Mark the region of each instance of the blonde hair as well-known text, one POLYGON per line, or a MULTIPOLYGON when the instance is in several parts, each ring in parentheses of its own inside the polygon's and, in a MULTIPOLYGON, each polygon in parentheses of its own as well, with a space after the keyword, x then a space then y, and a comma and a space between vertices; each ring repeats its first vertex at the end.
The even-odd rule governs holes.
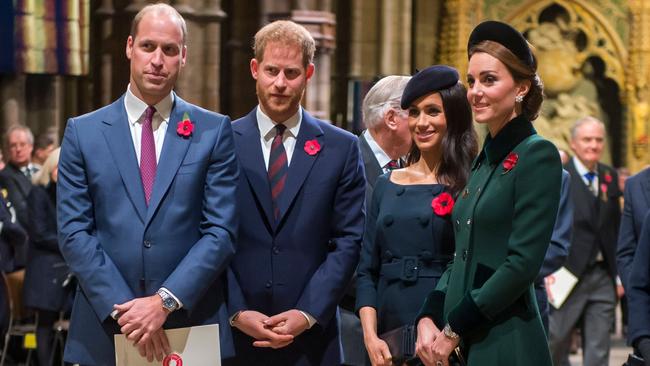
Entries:
POLYGON ((258 62, 262 62, 266 45, 270 42, 277 42, 286 45, 294 45, 300 47, 302 51, 303 61, 303 65, 305 68, 312 63, 315 51, 315 42, 313 38, 306 28, 292 21, 284 20, 278 20, 266 25, 255 34, 253 48, 255 58, 258 62))
POLYGON ((41 168, 32 178, 32 183, 35 185, 47 186, 51 181, 51 174, 54 170, 58 168, 58 165, 60 153, 60 148, 55 148, 50 154, 43 164, 41 168))

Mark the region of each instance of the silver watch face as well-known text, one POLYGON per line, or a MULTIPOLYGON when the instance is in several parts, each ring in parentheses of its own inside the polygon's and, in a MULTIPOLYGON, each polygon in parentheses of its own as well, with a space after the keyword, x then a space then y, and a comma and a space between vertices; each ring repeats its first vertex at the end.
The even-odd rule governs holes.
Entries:
POLYGON ((163 299, 163 305, 166 309, 173 310, 176 308, 176 304, 173 298, 169 297, 167 297, 163 299))

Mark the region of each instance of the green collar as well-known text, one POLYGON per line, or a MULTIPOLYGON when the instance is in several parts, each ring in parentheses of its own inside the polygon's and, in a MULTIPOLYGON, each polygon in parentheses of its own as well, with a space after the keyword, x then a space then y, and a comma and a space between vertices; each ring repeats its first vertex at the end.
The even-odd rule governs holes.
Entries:
POLYGON ((489 133, 485 140, 483 149, 473 165, 473 169, 478 162, 486 158, 491 165, 498 163, 521 142, 528 137, 537 133, 530 121, 522 115, 519 115, 505 125, 493 139, 489 133))

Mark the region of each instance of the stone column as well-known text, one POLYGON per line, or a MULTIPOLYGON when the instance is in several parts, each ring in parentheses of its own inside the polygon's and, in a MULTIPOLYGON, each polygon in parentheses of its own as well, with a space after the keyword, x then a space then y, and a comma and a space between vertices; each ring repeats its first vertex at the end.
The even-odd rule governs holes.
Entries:
POLYGON ((628 64, 627 68, 625 98, 628 111, 626 128, 627 162, 627 167, 634 173, 642 169, 648 164, 650 157, 649 138, 650 130, 649 126, 650 120, 650 3, 644 0, 629 0, 629 7, 630 30, 628 64))
POLYGON ((330 120, 331 77, 332 73, 332 55, 335 48, 335 28, 336 22, 334 14, 328 11, 306 10, 294 10, 287 14, 278 13, 274 14, 269 14, 269 21, 280 19, 289 19, 303 26, 310 32, 316 43, 316 52, 314 58, 315 72, 307 87, 307 90, 302 102, 304 107, 313 115, 320 119, 330 120))
POLYGON ((381 26, 379 27, 380 37, 380 43, 378 44, 380 57, 379 74, 384 75, 398 74, 411 75, 411 50, 412 0, 404 0, 397 2, 393 0, 382 0, 381 5, 381 26))

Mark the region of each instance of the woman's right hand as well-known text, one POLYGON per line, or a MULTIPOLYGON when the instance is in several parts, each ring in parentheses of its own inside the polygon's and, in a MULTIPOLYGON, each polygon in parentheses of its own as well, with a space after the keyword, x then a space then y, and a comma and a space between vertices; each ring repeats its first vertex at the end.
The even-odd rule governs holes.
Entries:
POLYGON ((367 339, 363 339, 371 362, 373 366, 392 366, 392 357, 389 350, 387 343, 381 339, 376 336, 367 339))
POLYGON ((434 356, 432 348, 436 337, 440 334, 440 330, 436 326, 431 318, 427 317, 423 317, 418 321, 417 328, 416 353, 425 366, 436 366, 436 359, 434 356))

